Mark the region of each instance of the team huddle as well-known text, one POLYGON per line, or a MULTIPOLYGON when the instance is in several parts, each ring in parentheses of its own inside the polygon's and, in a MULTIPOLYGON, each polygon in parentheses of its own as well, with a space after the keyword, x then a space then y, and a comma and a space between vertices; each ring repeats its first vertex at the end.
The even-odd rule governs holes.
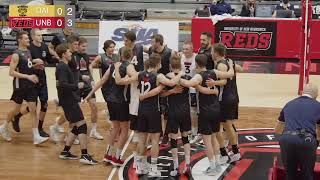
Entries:
POLYGON ((43 130, 42 126, 47 108, 48 92, 43 64, 53 62, 45 59, 46 55, 53 55, 58 61, 55 74, 58 99, 57 105, 62 107, 63 112, 57 119, 56 123, 50 127, 50 137, 55 142, 59 141, 59 135, 62 131, 60 126, 68 120, 70 129, 65 138, 65 146, 58 158, 74 160, 79 158, 70 152, 71 146, 79 143, 81 151, 80 163, 94 165, 98 163, 87 151, 87 124, 82 113, 79 103, 82 99, 90 104, 92 127, 90 133, 91 138, 102 140, 104 138, 97 132, 97 108, 95 96, 95 92, 101 88, 102 95, 107 104, 111 123, 111 129, 107 139, 107 146, 103 161, 114 166, 122 166, 124 162, 121 156, 125 144, 128 138, 129 129, 135 132, 131 142, 134 156, 134 167, 138 176, 146 174, 150 177, 161 177, 161 173, 157 165, 160 137, 169 139, 173 161, 173 168, 169 174, 175 177, 181 174, 191 175, 190 156, 191 144, 195 145, 202 140, 206 149, 206 153, 210 166, 202 172, 210 176, 214 176, 222 171, 221 165, 241 160, 238 144, 237 134, 233 120, 238 119, 238 108, 239 100, 236 81, 236 73, 242 70, 240 66, 226 58, 226 47, 219 43, 211 45, 211 33, 202 33, 200 38, 201 46, 197 54, 193 52, 193 42, 184 42, 182 52, 176 52, 166 46, 162 35, 158 34, 152 36, 151 47, 145 47, 135 43, 136 37, 135 33, 130 31, 124 34, 124 46, 120 48, 118 54, 114 54, 116 43, 111 40, 105 40, 103 48, 105 53, 98 55, 90 64, 89 57, 86 53, 87 45, 87 40, 64 30, 64 37, 57 38, 47 47, 43 47, 42 38, 39 30, 33 29, 30 34, 33 41, 31 45, 46 49, 47 54, 42 53, 39 57, 31 53, 28 33, 22 31, 18 33, 17 38, 19 49, 13 54, 10 66, 10 76, 14 77, 14 91, 11 99, 15 104, 13 110, 9 112, 7 120, 0 127, 0 133, 5 140, 12 141, 8 126, 11 121, 15 131, 20 132, 19 119, 23 114, 30 113, 33 121, 32 127, 34 144, 40 144, 48 140, 49 135, 43 130), (183 145, 185 160, 183 171, 179 173, 178 150, 178 140, 180 136, 183 145), (96 83, 93 78, 93 68, 100 68, 100 78, 96 83), (151 163, 147 162, 146 152, 149 144, 151 145, 151 163), (38 96, 40 100, 41 110, 38 116, 36 112, 38 96), (27 108, 22 108, 23 100, 27 101, 27 108), (230 143, 231 151, 227 152, 230 143), (148 54, 148 58, 144 57, 144 53, 148 54))

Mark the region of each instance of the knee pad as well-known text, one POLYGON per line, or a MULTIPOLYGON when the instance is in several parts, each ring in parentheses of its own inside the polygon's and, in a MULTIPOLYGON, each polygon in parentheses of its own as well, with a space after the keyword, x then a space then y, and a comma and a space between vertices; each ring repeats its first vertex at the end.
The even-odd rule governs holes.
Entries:
POLYGON ((175 139, 171 139, 170 141, 171 145, 171 149, 177 148, 177 140, 175 139))
POLYGON ((237 130, 234 124, 232 124, 232 126, 235 132, 237 132, 237 130))
POLYGON ((77 128, 78 129, 78 133, 81 134, 87 134, 87 125, 85 124, 82 125, 77 128))
POLYGON ((47 109, 48 105, 47 101, 41 101, 41 110, 40 108, 41 112, 47 112, 47 109))
POLYGON ((189 140, 188 136, 182 136, 182 141, 184 145, 187 144, 189 144, 189 140))
POLYGON ((71 133, 72 133, 77 136, 78 134, 78 128, 75 126, 73 126, 73 130, 72 128, 71 133))

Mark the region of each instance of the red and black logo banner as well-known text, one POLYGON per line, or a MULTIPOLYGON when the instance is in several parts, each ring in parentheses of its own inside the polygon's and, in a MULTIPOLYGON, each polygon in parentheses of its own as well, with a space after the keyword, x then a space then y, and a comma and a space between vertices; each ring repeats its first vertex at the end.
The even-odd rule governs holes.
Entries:
POLYGON ((253 22, 249 21, 247 22, 243 22, 231 21, 233 22, 225 21, 219 21, 215 26, 215 39, 216 43, 224 43, 227 47, 227 51, 228 55, 241 55, 264 56, 276 56, 276 36, 277 34, 276 23, 272 22, 253 22))

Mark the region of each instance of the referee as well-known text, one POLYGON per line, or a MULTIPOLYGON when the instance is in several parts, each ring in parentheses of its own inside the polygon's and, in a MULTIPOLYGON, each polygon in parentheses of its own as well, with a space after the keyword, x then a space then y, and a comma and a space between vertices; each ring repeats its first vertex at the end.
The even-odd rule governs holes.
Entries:
POLYGON ((278 134, 282 134, 279 139, 279 141, 281 152, 281 158, 286 171, 286 179, 289 180, 299 179, 308 180, 313 180, 313 177, 316 158, 316 151, 320 138, 320 103, 315 99, 318 95, 318 87, 312 84, 307 84, 303 92, 303 95, 287 103, 280 113, 278 121, 275 128, 275 132, 278 134), (298 177, 298 167, 300 167, 301 173, 301 177, 298 177))

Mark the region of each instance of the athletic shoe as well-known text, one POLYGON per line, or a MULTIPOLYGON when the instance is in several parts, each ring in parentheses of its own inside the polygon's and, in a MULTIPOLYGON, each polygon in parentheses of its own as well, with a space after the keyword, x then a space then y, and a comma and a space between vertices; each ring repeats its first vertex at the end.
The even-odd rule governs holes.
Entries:
POLYGON ((184 175, 189 177, 191 174, 191 170, 190 165, 186 164, 182 172, 183 175, 184 173, 184 175))
POLYGON ((195 136, 190 142, 192 144, 198 143, 203 139, 201 135, 199 134, 195 136))
POLYGON ((41 137, 50 137, 49 134, 48 134, 41 128, 40 130, 39 128, 39 133, 41 137))
POLYGON ((170 176, 175 177, 181 176, 180 175, 179 170, 178 169, 174 169, 174 170, 170 172, 170 176))
POLYGON ((75 160, 80 159, 78 157, 74 155, 67 151, 62 151, 59 156, 60 159, 67 160, 75 160))
POLYGON ((228 156, 220 156, 219 160, 217 160, 217 162, 219 165, 228 164, 226 163, 230 162, 230 157, 228 156))
POLYGON ((57 127, 59 133, 64 133, 65 131, 63 126, 59 126, 57 122, 58 122, 59 117, 58 116, 55 120, 57 127))
POLYGON ((90 135, 90 137, 98 140, 103 140, 104 139, 103 136, 101 136, 99 132, 96 130, 91 130, 90 135))
POLYGON ((103 160, 103 162, 107 163, 111 163, 113 159, 111 155, 110 157, 108 154, 105 154, 103 160))
POLYGON ((240 153, 234 154, 231 150, 229 153, 230 158, 230 162, 228 163, 231 163, 241 160, 241 154, 240 153))
POLYGON ((38 145, 43 143, 49 140, 49 138, 47 137, 42 137, 39 135, 40 136, 35 136, 34 139, 34 145, 38 145))
POLYGON ((52 140, 56 143, 59 142, 59 132, 57 126, 53 125, 49 127, 50 132, 50 136, 52 140))
POLYGON ((145 164, 141 163, 139 163, 140 165, 141 166, 137 165, 136 168, 136 172, 137 176, 140 176, 145 175, 149 173, 149 168, 144 168, 146 167, 145 164))
POLYGON ((20 119, 16 114, 13 119, 12 124, 13 129, 17 132, 21 132, 20 131, 19 123, 20 119))
POLYGON ((0 133, 3 138, 7 141, 11 141, 12 139, 9 131, 8 128, 7 128, 3 125, 1 126, 0 127, 0 133))
POLYGON ((162 177, 161 176, 161 172, 159 170, 155 169, 151 169, 151 170, 148 174, 148 178, 162 177))
POLYGON ((92 158, 89 154, 83 154, 85 155, 81 155, 81 157, 79 161, 81 161, 79 162, 85 164, 90 165, 94 165, 98 164, 98 162, 92 158))
POLYGON ((214 176, 218 174, 217 170, 215 169, 217 168, 212 168, 210 165, 203 173, 206 175, 210 176, 214 176))
POLYGON ((119 167, 123 165, 124 163, 124 161, 123 161, 119 158, 120 159, 116 159, 116 157, 113 157, 111 163, 113 166, 119 166, 119 167))

